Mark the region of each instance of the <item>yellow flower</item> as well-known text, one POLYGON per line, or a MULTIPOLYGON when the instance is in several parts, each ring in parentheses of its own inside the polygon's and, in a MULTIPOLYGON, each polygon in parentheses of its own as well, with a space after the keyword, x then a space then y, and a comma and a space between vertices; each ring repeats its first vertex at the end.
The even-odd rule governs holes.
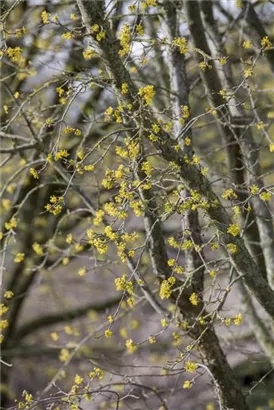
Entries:
POLYGON ((32 246, 32 248, 34 251, 38 256, 42 256, 43 254, 43 249, 40 244, 39 245, 36 241, 32 246))
POLYGON ((93 48, 89 47, 82 53, 85 60, 89 60, 97 55, 96 54, 92 49, 93 48))
POLYGON ((62 260, 62 263, 65 267, 69 262, 69 258, 68 257, 64 257, 62 260))
POLYGON ((61 349, 59 357, 59 359, 61 362, 65 362, 69 359, 70 355, 69 350, 64 348, 62 349, 61 349))
POLYGON ((229 233, 234 236, 238 236, 240 232, 240 227, 236 224, 233 224, 229 225, 229 226, 227 230, 227 233, 229 233))
POLYGON ((152 344, 156 343, 156 337, 154 336, 150 336, 148 339, 149 343, 152 344))
POLYGON ((176 280, 174 277, 171 277, 167 280, 163 280, 160 287, 160 291, 159 294, 161 299, 163 299, 167 298, 167 299, 171 296, 172 292, 172 286, 175 284, 176 280))
POLYGON ((269 146, 269 148, 270 152, 274 152, 274 143, 271 143, 269 146))
POLYGON ((191 361, 187 361, 186 363, 185 370, 188 372, 195 372, 197 368, 198 367, 196 363, 191 361))
POLYGON ((183 385, 183 389, 190 389, 192 386, 193 385, 191 381, 187 380, 188 381, 185 381, 183 385))
POLYGON ((25 256, 25 254, 23 253, 17 253, 14 259, 14 262, 19 263, 23 261, 25 256))
POLYGON ((25 400, 27 403, 31 402, 33 398, 32 394, 29 393, 25 390, 24 390, 22 395, 24 396, 25 400))
POLYGON ((141 5, 143 9, 145 9, 149 7, 149 6, 154 7, 156 7, 157 3, 156 0, 146 0, 142 2, 141 5))
POLYGON ((164 319, 161 319, 161 326, 163 327, 167 327, 169 323, 168 322, 166 318, 162 318, 164 319))
POLYGON ((8 230, 10 230, 17 227, 17 221, 13 216, 9 221, 5 223, 5 228, 8 230))
POLYGON ((73 36, 71 32, 65 32, 67 33, 63 33, 61 37, 63 38, 61 39, 70 40, 74 37, 73 36))
POLYGON ((250 191, 252 195, 256 195, 254 194, 258 193, 259 189, 260 188, 256 185, 252 185, 250 188, 250 191))
POLYGON ((265 201, 271 200, 272 196, 273 195, 269 192, 263 192, 259 195, 262 200, 265 201))
POLYGON ((77 374, 76 375, 74 379, 74 383, 78 385, 82 383, 83 382, 83 378, 77 374))
POLYGON ((262 48, 267 49, 271 48, 272 46, 272 45, 271 41, 270 41, 268 36, 266 36, 261 39, 261 44, 262 48))
POLYGON ((78 270, 78 275, 82 277, 83 276, 85 276, 87 271, 86 268, 87 267, 83 267, 78 270))
POLYGON ((195 306, 197 306, 199 303, 199 299, 196 293, 192 293, 190 297, 189 298, 190 303, 195 306))
POLYGON ((9 309, 9 308, 2 303, 0 306, 0 316, 4 315, 9 309))
POLYGON ((172 44, 173 46, 178 48, 181 54, 186 54, 187 50, 188 52, 188 47, 186 38, 181 37, 177 37, 172 40, 172 44))
POLYGON ((148 85, 144 87, 139 88, 138 95, 142 97, 146 103, 146 105, 150 105, 152 102, 153 97, 155 96, 155 92, 154 87, 153 85, 148 85))
POLYGON ((43 24, 47 24, 49 23, 49 19, 50 15, 45 9, 41 14, 41 17, 43 24))
POLYGON ((124 56, 128 54, 130 50, 131 33, 129 25, 125 24, 124 23, 118 35, 119 41, 120 39, 120 44, 122 48, 119 52, 120 57, 121 56, 124 56))
POLYGON ((10 290, 6 291, 4 293, 4 298, 7 299, 11 299, 14 295, 14 293, 10 290))
POLYGON ((4 329, 8 327, 9 323, 8 320, 1 320, 0 323, 0 329, 4 329))
POLYGON ((125 94, 127 94, 129 89, 128 88, 128 84, 127 83, 123 83, 121 89, 122 89, 122 93, 125 94))
POLYGON ((175 266, 176 262, 176 260, 174 259, 169 259, 168 262, 168 266, 173 267, 171 266, 175 266))
POLYGON ((35 179, 39 179, 39 175, 36 169, 32 168, 31 167, 29 171, 30 173, 33 177, 35 179))
POLYGON ((234 254, 237 253, 238 250, 237 245, 236 245, 232 243, 228 243, 226 246, 227 249, 230 254, 234 254))
POLYGON ((236 193, 232 190, 234 189, 228 189, 222 194, 222 198, 226 200, 227 200, 230 199, 228 200, 236 199, 238 197, 236 193))
POLYGON ((99 368, 94 368, 94 371, 89 373, 89 377, 91 378, 98 377, 100 381, 101 380, 104 378, 104 372, 99 368))
POLYGON ((105 330, 105 334, 104 332, 106 338, 110 338, 112 335, 113 334, 111 330, 109 329, 105 330))
POLYGON ((240 325, 242 322, 242 314, 240 313, 236 315, 233 321, 235 322, 233 323, 237 326, 241 326, 240 325))
POLYGON ((57 341, 59 338, 59 334, 58 336, 57 332, 52 332, 50 335, 50 336, 53 341, 57 341))
POLYGON ((10 199, 3 199, 1 202, 1 204, 4 210, 7 211, 11 208, 11 205, 12 203, 10 199))
POLYGON ((221 57, 219 60, 219 61, 221 65, 225 65, 227 61, 227 58, 229 57, 221 57))
POLYGON ((69 154, 67 150, 61 150, 56 153, 54 158, 55 160, 56 161, 62 158, 66 158, 70 155, 69 154))
POLYGON ((244 48, 249 49, 253 47, 253 45, 251 41, 249 40, 245 40, 247 41, 244 41, 242 45, 243 45, 244 48))
POLYGON ((16 48, 9 47, 6 52, 8 56, 11 60, 12 61, 19 64, 22 59, 22 54, 21 56, 22 50, 20 47, 14 47, 16 48))
POLYGON ((84 170, 88 172, 90 172, 94 171, 95 167, 93 164, 88 164, 84 166, 84 170))
POLYGON ((188 137, 186 137, 184 141, 184 142, 186 146, 190 146, 191 144, 191 139, 188 137))
POLYGON ((139 36, 143 36, 144 34, 144 29, 142 25, 141 24, 137 24, 136 27, 136 31, 139 36))
POLYGON ((244 78, 247 78, 251 77, 254 73, 252 69, 253 68, 247 68, 249 69, 245 69, 244 72, 244 78))
POLYGON ((103 220, 103 218, 105 214, 106 213, 102 210, 98 210, 96 213, 95 218, 93 220, 93 224, 96 225, 100 225, 103 220))
POLYGON ((152 171, 153 169, 151 165, 148 161, 146 161, 142 163, 141 168, 147 176, 151 176, 152 175, 152 171))
POLYGON ((174 269, 174 271, 175 273, 180 274, 184 273, 184 268, 181 266, 176 266, 174 269))
POLYGON ((134 353, 137 347, 134 343, 132 339, 128 339, 127 341, 126 339, 125 345, 127 348, 129 353, 134 353))
POLYGON ((259 130, 263 130, 264 128, 264 123, 261 121, 256 124, 256 128, 259 130))

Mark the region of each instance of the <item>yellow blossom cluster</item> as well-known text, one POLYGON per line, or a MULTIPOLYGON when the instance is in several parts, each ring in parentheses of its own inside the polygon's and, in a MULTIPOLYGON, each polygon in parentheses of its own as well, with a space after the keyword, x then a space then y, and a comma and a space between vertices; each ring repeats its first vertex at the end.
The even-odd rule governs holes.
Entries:
POLYGON ((232 243, 228 243, 226 246, 227 249, 230 254, 236 254, 238 250, 237 245, 236 245, 232 243))
POLYGON ((97 56, 97 54, 91 47, 87 47, 87 49, 83 51, 83 53, 82 54, 85 60, 90 60, 92 58, 97 56))
POLYGON ((67 150, 61 150, 57 151, 54 157, 55 161, 56 161, 60 159, 66 158, 70 155, 69 154, 67 150))
POLYGON ((15 35, 17 39, 18 37, 18 39, 25 35, 27 32, 27 31, 26 27, 22 26, 24 27, 15 30, 15 35))
POLYGON ((14 259, 15 264, 16 263, 20 263, 24 260, 25 256, 25 253, 17 253, 14 259))
POLYGON ((69 31, 65 32, 67 33, 63 33, 61 37, 63 38, 61 39, 67 40, 71 40, 73 38, 73 34, 69 31))
POLYGON ((233 321, 236 326, 240 326, 242 322, 242 314, 240 313, 236 315, 233 321))
POLYGON ((38 256, 42 256, 43 254, 43 249, 41 245, 39 243, 35 242, 34 244, 33 242, 32 248, 34 251, 38 256))
POLYGON ((104 373, 102 369, 98 368, 94 368, 92 373, 91 371, 89 374, 90 379, 95 379, 93 378, 98 377, 99 380, 102 380, 104 377, 104 373))
POLYGON ((137 24, 136 27, 136 31, 139 36, 143 36, 144 34, 144 29, 142 25, 141 24, 137 24))
POLYGON ((110 338, 111 337, 113 333, 110 329, 106 329, 104 333, 106 338, 110 338))
POLYGON ((62 210, 62 205, 59 203, 63 201, 63 196, 57 197, 54 195, 53 194, 50 198, 50 203, 46 204, 45 207, 46 210, 51 213, 55 216, 59 214, 62 210))
POLYGON ((29 173, 30 171, 30 173, 33 177, 35 179, 39 179, 39 175, 36 169, 34 168, 30 168, 29 173))
POLYGON ((77 128, 69 127, 68 126, 64 128, 64 133, 66 134, 73 133, 77 136, 81 136, 82 134, 81 130, 77 128))
POLYGON ((125 344, 127 349, 129 353, 134 353, 137 347, 133 341, 132 339, 127 339, 129 340, 126 340, 125 344))
POLYGON ((101 209, 97 211, 95 216, 93 220, 93 224, 96 225, 100 225, 102 223, 104 216, 105 212, 101 209))
POLYGON ((22 49, 19 47, 8 47, 7 49, 3 50, 0 51, 0 56, 5 55, 14 63, 15 63, 21 67, 23 67, 25 64, 25 59, 22 55, 22 49))
POLYGON ((155 93, 154 86, 152 85, 148 85, 144 87, 141 87, 138 91, 138 95, 142 97, 146 104, 146 105, 150 105, 152 102, 154 95, 155 97, 155 93))
POLYGON ((186 38, 182 37, 177 37, 172 40, 172 46, 179 49, 179 52, 182 54, 186 54, 188 50, 188 47, 186 38))
POLYGON ((2 303, 0 306, 0 316, 2 316, 10 309, 2 303))
POLYGON ((272 46, 272 45, 271 41, 270 41, 268 36, 266 36, 262 38, 261 41, 261 45, 264 50, 270 49, 272 46))
POLYGON ((243 47, 243 48, 247 49, 251 49, 253 46, 253 45, 251 41, 252 40, 245 40, 242 45, 243 47))
POLYGON ((148 161, 144 161, 141 166, 141 170, 148 176, 152 176, 153 167, 152 166, 148 161))
POLYGON ((119 277, 115 279, 116 290, 119 291, 124 291, 131 295, 133 294, 133 285, 132 281, 128 281, 128 276, 125 274, 121 276, 123 277, 119 277))
POLYGON ((41 16, 41 17, 43 24, 47 24, 51 21, 49 20, 50 18, 50 13, 48 13, 46 10, 42 11, 41 16))
POLYGON ((260 198, 264 201, 270 201, 272 197, 272 193, 268 191, 266 191, 262 192, 260 195, 259 193, 260 198))
POLYGON ((160 290, 159 294, 161 299, 170 298, 170 297, 172 293, 172 288, 176 282, 176 281, 175 277, 170 277, 166 280, 161 281, 160 290))
POLYGON ((125 142, 126 148, 122 148, 121 146, 117 146, 115 150, 116 154, 120 156, 122 158, 128 158, 132 160, 136 159, 139 153, 139 149, 140 149, 138 141, 126 139, 125 142))
POLYGON ((184 268, 182 266, 178 265, 177 264, 175 259, 169 259, 168 262, 168 266, 172 267, 173 268, 173 272, 179 274, 185 273, 184 272, 184 268))
POLYGON ((256 185, 254 184, 250 186, 250 192, 252 195, 256 195, 259 191, 259 187, 256 185))
POLYGON ((235 199, 238 197, 237 194, 232 190, 234 189, 228 189, 222 194, 222 198, 226 200, 230 200, 235 199))
POLYGON ((104 30, 97 24, 94 24, 90 29, 90 33, 93 34, 98 42, 103 41, 101 40, 105 39, 106 34, 104 30))
POLYGON ((123 25, 118 35, 118 37, 120 41, 121 49, 119 52, 120 56, 124 56, 128 54, 130 50, 130 46, 131 38, 132 38, 130 28, 128 24, 123 24, 123 25))
POLYGON ((199 63, 199 67, 203 72, 207 70, 205 69, 212 69, 212 65, 211 65, 207 63, 209 62, 203 61, 199 63))
POLYGON ((9 290, 8 290, 4 292, 4 298, 9 299, 11 299, 14 295, 13 291, 9 290))
POLYGON ((230 224, 227 230, 227 234, 228 233, 234 236, 238 236, 240 234, 240 230, 241 230, 239 225, 235 224, 231 224, 231 226, 230 224))
POLYGON ((17 227, 17 222, 16 218, 12 217, 9 221, 5 223, 5 226, 6 230, 11 230, 17 227))
POLYGON ((193 385, 193 383, 191 381, 187 380, 183 383, 183 389, 190 389, 193 385))
POLYGON ((196 371, 198 366, 197 365, 195 362, 191 361, 187 361, 185 366, 185 370, 188 372, 194 372, 196 371))
POLYGON ((197 294, 196 293, 192 293, 189 298, 190 303, 195 306, 197 306, 199 303, 199 299, 197 294))

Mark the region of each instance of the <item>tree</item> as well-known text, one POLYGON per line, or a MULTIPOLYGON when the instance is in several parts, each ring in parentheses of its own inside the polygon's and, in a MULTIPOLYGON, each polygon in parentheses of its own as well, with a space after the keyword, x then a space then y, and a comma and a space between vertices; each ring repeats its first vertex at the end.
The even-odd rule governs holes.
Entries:
MULTIPOLYGON (((274 310, 273 152, 273 88, 274 50, 272 42, 273 2, 246 2, 228 3, 205 1, 104 1, 48 2, 41 6, 30 0, 2 3, 2 131, 1 162, 2 176, 1 197, 2 215, 1 246, 3 286, 2 313, 2 398, 4 407, 35 408, 45 405, 54 408, 138 408, 161 409, 182 408, 182 397, 187 408, 244 410, 254 408, 255 394, 266 377, 272 377, 274 350, 273 328, 274 310), (250 346, 263 357, 266 372, 257 361, 258 382, 246 392, 232 364, 238 352, 243 350, 247 338, 250 346), (50 373, 39 382, 16 380, 16 369, 32 368, 38 355, 40 365, 50 373), (20 394, 17 384, 24 385, 20 394)), ((259 404, 273 406, 270 395, 259 404)), ((249 353, 248 360, 258 360, 256 355, 249 353)))

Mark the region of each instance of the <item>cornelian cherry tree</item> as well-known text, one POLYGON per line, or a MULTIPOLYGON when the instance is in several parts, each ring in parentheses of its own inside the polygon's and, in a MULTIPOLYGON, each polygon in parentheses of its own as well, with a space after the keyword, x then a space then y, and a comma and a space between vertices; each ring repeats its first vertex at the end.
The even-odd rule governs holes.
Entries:
POLYGON ((239 410, 274 407, 270 392, 258 399, 255 395, 265 380, 273 377, 274 343, 274 258, 273 197, 274 193, 273 78, 274 69, 273 26, 273 1, 160 1, 155 0, 105 1, 50 1, 18 0, 2 2, 1 70, 2 74, 1 143, 1 281, 2 285, 1 322, 1 374, 2 406, 23 409, 48 408, 53 409, 222 409, 239 410), (244 388, 238 369, 239 362, 254 362, 259 376, 255 385, 244 388))

